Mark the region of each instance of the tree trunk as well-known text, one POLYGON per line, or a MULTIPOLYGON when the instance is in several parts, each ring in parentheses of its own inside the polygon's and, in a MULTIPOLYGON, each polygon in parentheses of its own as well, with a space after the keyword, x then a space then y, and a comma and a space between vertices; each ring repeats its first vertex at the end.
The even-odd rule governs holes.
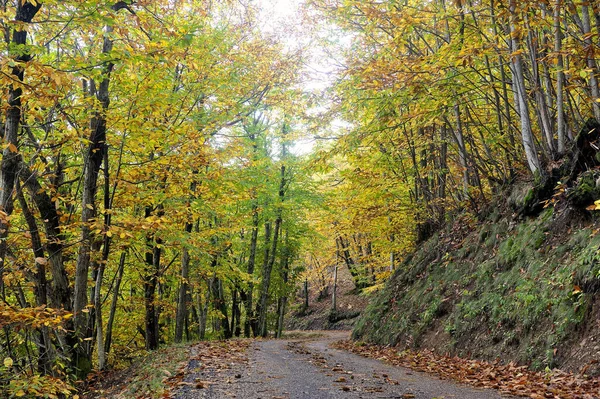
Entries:
POLYGON ((337 264, 334 268, 333 283, 332 303, 332 310, 335 312, 337 309, 337 284, 338 272, 338 268, 337 264))
MULTIPOLYGON (((215 332, 219 334, 222 332, 222 336, 224 339, 228 339, 232 337, 231 331, 228 318, 227 306, 224 298, 224 294, 221 280, 214 273, 210 283, 210 289, 212 293, 212 297, 213 309, 217 310, 221 313, 215 321, 215 332)), ((218 259, 216 255, 213 255, 212 268, 216 268, 218 259)))
POLYGON ((308 283, 308 279, 305 279, 304 284, 304 288, 303 292, 304 296, 304 307, 305 311, 308 310, 309 306, 309 294, 308 283))
MULTIPOLYGON (((186 299, 188 295, 189 287, 189 268, 190 258, 187 246, 184 244, 182 252, 182 258, 181 273, 180 277, 181 279, 178 298, 176 317, 175 338, 175 342, 180 343, 183 337, 184 323, 187 317, 187 306, 186 299)), ((191 233, 193 227, 191 222, 187 222, 185 228, 186 233, 191 233)))
MULTIPOLYGON (((150 234, 146 239, 146 246, 145 261, 147 270, 144 273, 143 281, 144 289, 145 317, 145 346, 147 350, 156 350, 159 346, 158 314, 156 300, 156 292, 160 271, 161 248, 162 240, 150 234)), ((145 210, 145 218, 152 216, 152 208, 148 205, 145 210)))
POLYGON ((204 340, 205 338, 209 303, 210 299, 210 283, 211 282, 207 281, 207 286, 205 298, 204 303, 202 303, 202 299, 201 294, 199 289, 198 294, 198 308, 200 312, 199 331, 199 339, 204 340))
POLYGON ((562 5, 562 0, 555 0, 554 9, 554 51, 556 54, 557 60, 556 101, 557 123, 557 132, 558 140, 557 145, 558 157, 565 155, 567 138, 566 135, 566 129, 563 92, 565 84, 564 63, 562 53, 561 11, 562 5))
POLYGON ((232 336, 239 337, 241 334, 241 320, 240 322, 241 315, 239 302, 238 295, 238 289, 234 288, 232 296, 232 311, 231 330, 232 336))
POLYGON ((468 198, 469 192, 468 194, 469 182, 470 182, 469 175, 468 156, 465 144, 463 131, 463 127, 459 103, 457 102, 454 106, 454 115, 456 124, 456 128, 452 130, 453 132, 453 136, 458 147, 460 164, 462 169, 463 179, 463 198, 468 198))
POLYGON ((290 248, 288 234, 286 230, 285 237, 285 246, 282 254, 281 261, 280 271, 283 284, 283 293, 278 302, 278 317, 276 337, 281 338, 282 336, 284 321, 288 299, 289 266, 290 258, 290 248))
MULTIPOLYGON (((104 159, 104 155, 107 150, 106 137, 107 125, 106 112, 110 104, 109 89, 110 75, 115 65, 111 62, 107 62, 104 66, 102 79, 97 89, 92 79, 89 83, 91 95, 95 95, 101 108, 96 111, 90 121, 90 128, 89 145, 84 157, 84 163, 81 226, 80 244, 75 273, 74 296, 74 303, 73 307, 74 315, 75 334, 81 340, 77 348, 78 356, 89 363, 89 346, 83 341, 85 337, 86 315, 83 311, 88 304, 87 291, 87 286, 92 246, 95 240, 90 224, 96 219, 96 198, 98 178, 101 165, 104 159)), ((112 26, 107 26, 102 49, 102 54, 108 54, 112 51, 113 43, 110 37, 112 26)), ((81 372, 87 374, 88 370, 82 369, 81 372)))
MULTIPOLYGON (((34 291, 36 299, 36 305, 39 307, 47 305, 47 284, 45 266, 47 261, 44 256, 44 250, 35 218, 30 209, 17 179, 16 183, 17 195, 23 216, 27 224, 31 240, 32 249, 35 259, 35 274, 34 291)), ((38 349, 39 353, 38 360, 38 371, 43 374, 49 374, 52 369, 52 364, 54 356, 52 344, 50 338, 48 326, 43 326, 37 329, 38 336, 38 349)))
MULTIPOLYGON (((110 252, 111 235, 109 234, 112 215, 110 211, 112 208, 112 202, 110 192, 110 183, 109 168, 108 151, 104 151, 103 155, 104 169, 104 207, 105 211, 103 228, 104 234, 102 241, 103 248, 101 262, 94 261, 94 266, 97 272, 94 293, 94 312, 96 328, 96 337, 97 353, 98 369, 103 371, 106 361, 106 356, 104 338, 102 308, 102 300, 101 291, 106 265, 108 261, 110 252)), ((100 245, 100 239, 96 242, 100 245)))
POLYGON ((600 100, 600 90, 598 84, 597 75, 598 71, 595 59, 594 45, 592 41, 591 23, 590 20, 589 7, 587 2, 583 1, 581 4, 582 18, 581 18, 585 48, 587 66, 590 71, 589 84, 590 88, 593 113, 596 120, 600 121, 600 103, 597 101, 600 100))
POLYGON ((42 2, 17 1, 15 21, 19 26, 12 31, 13 37, 9 48, 14 48, 10 55, 15 61, 10 76, 16 83, 8 88, 7 110, 5 115, 3 140, 4 148, 0 162, 0 291, 3 286, 4 259, 6 258, 8 233, 9 229, 9 218, 13 210, 13 197, 18 168, 21 158, 18 148, 18 135, 22 114, 22 84, 25 74, 25 65, 33 58, 27 51, 21 52, 27 43, 27 31, 26 26, 30 23, 41 8, 42 2))
MULTIPOLYGON (((247 273, 251 280, 254 274, 257 247, 259 222, 258 205, 255 200, 252 209, 252 228, 250 246, 250 251, 247 266, 247 273)), ((243 291, 242 293, 244 297, 244 304, 246 315, 244 326, 244 336, 248 338, 251 336, 251 329, 256 336, 256 320, 253 307, 253 296, 254 284, 249 280, 247 291, 243 291)))
POLYGON ((44 191, 37 178, 37 174, 28 169, 25 164, 21 163, 20 170, 20 179, 27 189, 40 213, 41 218, 44 222, 46 237, 47 242, 45 246, 49 257, 49 264, 52 277, 52 286, 50 298, 50 303, 53 308, 63 308, 68 311, 72 310, 71 299, 71 292, 69 286, 67 273, 64 266, 63 257, 63 246, 64 238, 61 232, 60 225, 60 218, 55 204, 49 195, 44 191))
POLYGON ((537 115, 545 147, 549 159, 554 159, 556 155, 556 151, 554 141, 552 128, 550 120, 550 113, 546 99, 543 90, 541 82, 539 61, 538 44, 537 37, 534 37, 534 32, 530 25, 526 14, 526 23, 525 28, 528 32, 526 41, 530 58, 533 90, 535 101, 534 109, 537 115))
POLYGON ((510 28, 512 51, 511 67, 513 78, 513 89, 515 90, 521 124, 522 141, 530 170, 535 175, 536 173, 543 174, 538 156, 531 125, 523 69, 522 57, 520 53, 519 34, 516 24, 518 20, 518 13, 516 4, 516 0, 510 0, 509 4, 510 16, 510 28))
MULTIPOLYGON (((282 223, 282 210, 280 206, 277 212, 270 251, 268 248, 268 243, 266 243, 267 249, 265 256, 266 261, 263 266, 263 268, 258 315, 259 336, 266 337, 268 333, 267 328, 267 302, 271 276, 271 273, 275 260, 280 231, 282 223)), ((282 163, 280 170, 280 181, 278 194, 279 200, 279 205, 283 204, 285 196, 286 174, 286 167, 282 163)), ((267 236, 270 235, 270 225, 268 222, 265 227, 267 236)), ((285 144, 282 151, 282 158, 286 156, 285 144)))
MULTIPOLYGON (((263 329, 262 328, 262 321, 266 319, 266 302, 266 298, 268 294, 268 286, 269 282, 266 281, 265 276, 267 273, 267 268, 269 264, 271 245, 271 222, 267 221, 265 224, 264 253, 262 269, 262 278, 259 289, 259 295, 256 312, 257 326, 255 333, 258 336, 262 336, 263 329), (264 302, 262 301, 264 296, 264 302)), ((270 277, 270 270, 268 273, 270 277)))
POLYGON ((113 294, 106 331, 105 348, 104 350, 106 354, 110 354, 110 349, 112 342, 112 331, 120 289, 121 284, 124 271, 125 262, 126 256, 126 250, 121 253, 113 294))

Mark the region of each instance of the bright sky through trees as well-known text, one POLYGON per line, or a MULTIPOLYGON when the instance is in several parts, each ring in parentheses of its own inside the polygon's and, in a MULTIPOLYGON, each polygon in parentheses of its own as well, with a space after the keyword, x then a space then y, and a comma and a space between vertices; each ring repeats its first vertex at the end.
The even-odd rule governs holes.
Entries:
MULTIPOLYGON (((309 20, 305 13, 305 2, 301 0, 257 0, 256 4, 261 8, 260 17, 262 30, 273 34, 286 44, 290 52, 301 48, 307 56, 303 69, 304 75, 301 81, 302 90, 306 92, 321 93, 334 84, 340 68, 340 61, 329 53, 333 48, 325 49, 320 42, 326 35, 328 41, 333 39, 333 31, 329 25, 323 25, 317 26, 309 20)), ((318 132, 293 144, 292 151, 298 155, 309 154, 313 149, 316 141, 315 137, 327 137, 338 136, 336 130, 346 130, 349 125, 339 119, 327 126, 313 126, 318 132), (330 131, 325 133, 320 130, 324 128, 330 131)), ((307 112, 315 117, 327 111, 327 104, 322 101, 318 105, 307 112)), ((350 45, 350 38, 340 40, 346 45, 350 45)))

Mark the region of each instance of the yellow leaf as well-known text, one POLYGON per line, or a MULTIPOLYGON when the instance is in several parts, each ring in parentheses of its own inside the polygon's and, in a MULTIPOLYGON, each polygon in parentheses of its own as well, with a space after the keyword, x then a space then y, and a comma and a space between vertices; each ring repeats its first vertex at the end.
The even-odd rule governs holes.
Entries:
POLYGON ((20 390, 16 392, 15 396, 17 397, 21 397, 25 396, 25 392, 22 390, 20 390))
POLYGON ((7 368, 11 368, 13 364, 13 362, 12 358, 8 357, 4 359, 4 366, 7 368))
POLYGON ((107 237, 110 237, 108 238, 112 237, 112 232, 111 231, 107 231, 106 233, 107 237))

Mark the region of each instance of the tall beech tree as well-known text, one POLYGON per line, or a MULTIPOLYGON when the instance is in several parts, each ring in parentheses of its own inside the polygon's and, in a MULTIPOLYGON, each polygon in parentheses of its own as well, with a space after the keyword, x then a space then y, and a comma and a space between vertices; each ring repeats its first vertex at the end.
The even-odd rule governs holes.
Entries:
POLYGON ((376 274, 385 277, 390 254, 398 255, 415 243, 426 239, 457 210, 466 209, 480 215, 490 195, 502 189, 518 176, 544 182, 551 168, 561 164, 575 135, 590 117, 599 118, 597 54, 598 8, 594 3, 566 1, 547 2, 492 0, 479 2, 439 0, 424 2, 309 0, 307 15, 311 22, 323 22, 316 31, 316 40, 325 37, 333 38, 324 43, 330 53, 339 54, 339 76, 330 92, 331 102, 321 116, 323 120, 344 120, 346 125, 334 129, 315 127, 316 137, 332 137, 336 139, 324 143, 315 161, 320 167, 319 176, 330 183, 334 198, 346 198, 344 204, 329 215, 323 213, 315 227, 327 236, 333 236, 325 250, 314 251, 308 258, 317 282, 324 262, 331 265, 331 251, 352 271, 359 286, 374 264, 376 274), (348 196, 349 189, 360 181, 367 189, 348 196), (411 221, 415 234, 407 234, 402 219, 411 221))
MULTIPOLYGON (((302 53, 286 49, 275 37, 259 29, 254 6, 232 2, 217 4, 204 1, 84 3, 7 1, 2 4, 0 22, 7 35, 0 62, 1 120, 5 137, 1 165, 1 321, 3 331, 0 353, 5 365, 0 369, 0 391, 9 395, 58 395, 71 393, 70 378, 83 377, 93 368, 101 369, 142 348, 154 349, 166 342, 234 334, 244 320, 257 327, 253 300, 248 309, 238 304, 256 296, 263 270, 248 267, 253 234, 255 264, 263 264, 261 233, 247 233, 279 211, 294 242, 302 217, 290 215, 304 210, 280 210, 271 183, 279 178, 276 130, 283 125, 281 116, 300 95, 291 88, 298 82, 302 53), (255 144, 245 139, 244 128, 257 112, 262 113, 266 126, 255 144), (260 165, 269 177, 244 180, 251 172, 247 161, 260 165)), ((270 304, 282 284, 293 285, 293 274, 286 283, 278 281, 281 250, 275 248, 268 259, 274 277, 266 294, 270 304)), ((286 269, 296 260, 286 255, 286 269)))

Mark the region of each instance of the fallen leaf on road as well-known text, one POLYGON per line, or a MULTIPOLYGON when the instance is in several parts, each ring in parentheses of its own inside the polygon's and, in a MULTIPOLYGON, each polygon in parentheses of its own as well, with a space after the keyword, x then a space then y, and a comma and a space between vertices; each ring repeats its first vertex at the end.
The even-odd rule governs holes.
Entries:
MULTIPOLYGON (((377 359, 384 359, 387 363, 437 375, 442 378, 453 380, 481 388, 491 388, 499 390, 501 393, 526 397, 534 399, 556 398, 563 399, 583 399, 600 398, 600 378, 583 377, 557 370, 546 373, 530 371, 526 366, 518 366, 512 362, 508 364, 501 364, 497 361, 492 363, 455 357, 437 355, 430 351, 414 352, 410 350, 399 352, 397 348, 358 343, 351 341, 340 341, 334 345, 336 348, 346 350, 367 357, 377 359)), ((403 396, 403 398, 414 398, 414 396, 403 396)))

